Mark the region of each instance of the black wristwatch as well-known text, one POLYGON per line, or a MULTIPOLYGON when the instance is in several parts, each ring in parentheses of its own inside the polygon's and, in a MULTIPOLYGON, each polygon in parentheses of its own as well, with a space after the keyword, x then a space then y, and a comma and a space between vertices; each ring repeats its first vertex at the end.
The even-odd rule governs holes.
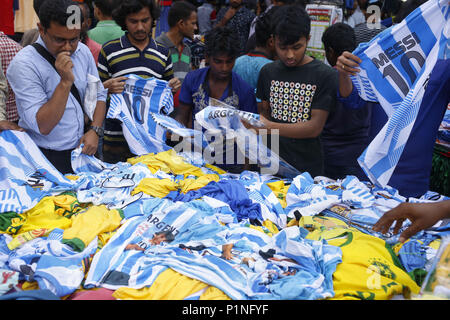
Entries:
POLYGON ((94 126, 90 126, 91 131, 92 129, 101 139, 104 135, 104 129, 102 127, 94 126))

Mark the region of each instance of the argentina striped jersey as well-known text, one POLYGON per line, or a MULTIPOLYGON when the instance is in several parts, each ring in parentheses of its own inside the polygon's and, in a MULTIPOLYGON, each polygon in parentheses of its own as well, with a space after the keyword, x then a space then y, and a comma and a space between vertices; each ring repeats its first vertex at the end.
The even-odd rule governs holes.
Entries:
POLYGON ((120 94, 112 94, 109 109, 106 118, 117 119, 122 122, 122 130, 129 146, 131 152, 137 155, 141 155, 149 153, 155 153, 168 150, 170 148, 165 145, 165 128, 156 124, 151 115, 154 113, 170 114, 173 110, 173 97, 168 82, 154 78, 146 79, 131 74, 126 81, 124 91, 120 94))
POLYGON ((364 100, 378 101, 389 117, 388 121, 361 156, 358 161, 372 182, 382 187, 387 185, 398 162, 415 123, 429 77, 439 57, 443 55, 445 49, 448 45, 448 37, 450 30, 448 21, 449 13, 449 5, 448 0, 429 0, 410 14, 400 23, 382 32, 368 43, 361 44, 353 53, 362 59, 361 72, 351 80, 364 100))

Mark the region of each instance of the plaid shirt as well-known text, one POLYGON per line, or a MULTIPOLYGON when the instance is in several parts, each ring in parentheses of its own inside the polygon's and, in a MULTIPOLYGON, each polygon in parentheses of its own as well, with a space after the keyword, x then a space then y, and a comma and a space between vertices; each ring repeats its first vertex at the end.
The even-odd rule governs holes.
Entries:
MULTIPOLYGON (((19 44, 0 31, 0 53, 2 68, 5 75, 10 62, 14 57, 22 48, 19 44)), ((8 98, 6 102, 7 120, 10 121, 18 121, 19 117, 17 110, 15 99, 15 95, 8 82, 8 98)))

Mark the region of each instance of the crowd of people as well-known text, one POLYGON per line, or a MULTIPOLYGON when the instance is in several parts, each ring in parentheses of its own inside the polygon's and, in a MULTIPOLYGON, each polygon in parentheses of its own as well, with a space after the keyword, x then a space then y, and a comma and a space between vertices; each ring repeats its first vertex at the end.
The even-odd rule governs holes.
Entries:
MULTIPOLYGON (((167 17, 161 14, 161 6, 154 0, 100 0, 75 2, 71 0, 33 0, 33 7, 39 19, 36 29, 25 32, 20 45, 0 31, 0 130, 17 130, 26 131, 51 163, 62 173, 71 173, 71 151, 83 144, 82 153, 96 156, 109 163, 115 163, 133 156, 123 134, 120 121, 106 118, 109 95, 122 92, 128 75, 134 74, 144 78, 153 77, 167 81, 174 96, 174 118, 187 127, 193 127, 194 115, 209 105, 211 97, 238 109, 259 114, 264 127, 246 126, 257 131, 262 129, 279 134, 279 156, 301 172, 307 171, 313 176, 325 176, 336 180, 352 174, 362 180, 369 180, 356 160, 387 121, 387 115, 378 103, 363 101, 349 77, 359 71, 360 59, 351 53, 354 49, 391 25, 399 22, 425 1, 411 0, 404 2, 359 0, 344 8, 344 21, 329 26, 322 36, 327 61, 321 61, 308 55, 307 49, 311 31, 311 20, 305 8, 308 1, 288 0, 258 1, 230 0, 226 3, 209 0, 202 3, 180 0, 171 2, 167 17), (85 115, 82 106, 88 83, 86 78, 88 74, 100 79, 102 90, 98 90, 96 108, 91 120, 85 115), (198 37, 204 37, 204 60, 201 68, 194 67, 192 61, 194 53, 187 41, 198 37), (383 19, 377 28, 367 28, 368 5, 379 5, 383 19), (75 5, 80 8, 80 26, 72 27, 68 25, 73 13, 68 8, 75 5), (167 19, 168 29, 156 35, 154 31, 161 19, 167 19)), ((448 62, 432 71, 424 99, 441 106, 442 112, 420 120, 417 125, 421 128, 409 141, 389 184, 406 197, 418 197, 428 191, 433 144, 438 127, 449 101, 448 62)), ((245 166, 231 169, 244 171, 245 166)))

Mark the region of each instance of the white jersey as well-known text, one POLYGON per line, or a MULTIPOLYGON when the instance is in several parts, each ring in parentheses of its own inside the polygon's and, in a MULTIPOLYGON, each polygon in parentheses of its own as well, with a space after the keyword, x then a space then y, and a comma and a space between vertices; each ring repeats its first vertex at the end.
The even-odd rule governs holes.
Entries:
POLYGON ((159 113, 167 115, 173 111, 173 95, 167 81, 160 80, 153 78, 145 79, 135 75, 130 75, 126 81, 124 91, 120 94, 115 94, 111 95, 111 100, 108 112, 106 117, 120 120, 122 123, 122 130, 129 146, 131 152, 137 155, 141 155, 149 153, 155 153, 168 150, 170 148, 165 145, 165 129, 157 125, 151 116, 152 113, 159 113))

